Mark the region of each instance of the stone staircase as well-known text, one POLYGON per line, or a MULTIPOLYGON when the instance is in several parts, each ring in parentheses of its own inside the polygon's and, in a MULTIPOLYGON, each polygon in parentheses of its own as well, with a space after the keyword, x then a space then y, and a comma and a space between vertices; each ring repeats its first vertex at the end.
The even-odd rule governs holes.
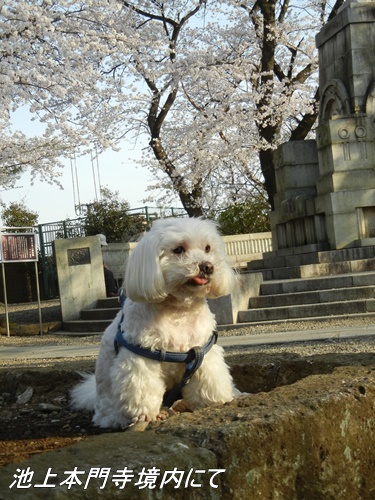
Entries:
POLYGON ((96 304, 96 307, 91 309, 83 309, 81 312, 80 319, 72 321, 64 321, 62 325, 64 332, 70 333, 74 333, 78 335, 87 334, 101 334, 105 329, 114 319, 120 308, 118 298, 114 297, 115 298, 107 298, 99 299, 96 304))
MULTIPOLYGON (((265 253, 263 259, 250 262, 248 266, 248 272, 259 272, 263 274, 264 281, 260 286, 260 295, 249 299, 249 309, 238 312, 238 324, 255 323, 257 324, 300 321, 319 321, 328 319, 371 316, 375 317, 375 246, 369 246, 332 251, 308 252, 294 255, 286 253, 281 256, 273 252, 265 253)), ((95 308, 82 310, 80 320, 62 322, 65 334, 80 335, 101 334, 112 321, 119 310, 118 298, 105 298, 98 300, 95 308)))
POLYGON ((249 299, 249 309, 238 312, 238 323, 255 323, 297 321, 307 320, 314 321, 326 319, 371 316, 375 316, 375 246, 368 246, 341 250, 303 253, 295 255, 289 254, 285 251, 283 255, 272 253, 264 254, 263 259, 249 263, 248 268, 249 272, 262 272, 264 281, 260 286, 260 296, 249 299))

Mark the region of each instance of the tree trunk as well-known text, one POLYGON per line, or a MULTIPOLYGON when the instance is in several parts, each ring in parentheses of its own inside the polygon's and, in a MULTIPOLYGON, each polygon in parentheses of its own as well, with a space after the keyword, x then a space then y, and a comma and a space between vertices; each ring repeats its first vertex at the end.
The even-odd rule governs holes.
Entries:
POLYGON ((172 182, 174 190, 178 195, 184 208, 190 217, 197 217, 203 215, 202 204, 202 179, 199 178, 191 190, 187 189, 185 180, 183 176, 176 173, 176 168, 168 157, 168 156, 161 142, 160 138, 154 138, 150 141, 150 145, 156 158, 161 166, 172 182))
POLYGON ((269 202, 272 210, 274 210, 274 197, 276 193, 276 185, 275 168, 273 160, 273 150, 269 149, 267 150, 261 150, 259 153, 259 157, 261 169, 265 180, 265 188, 267 192, 269 202))

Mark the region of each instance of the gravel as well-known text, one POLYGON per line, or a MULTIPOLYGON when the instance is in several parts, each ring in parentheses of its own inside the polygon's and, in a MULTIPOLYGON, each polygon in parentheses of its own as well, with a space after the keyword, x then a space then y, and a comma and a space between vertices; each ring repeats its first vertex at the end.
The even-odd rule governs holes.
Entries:
MULTIPOLYGON (((38 303, 30 302, 31 303, 8 304, 8 312, 9 320, 19 324, 39 324, 39 312, 38 303)), ((58 322, 62 320, 61 313, 60 299, 53 299, 55 300, 41 301, 41 307, 43 322, 47 323, 54 322, 58 322)), ((0 317, 5 320, 5 305, 0 302, 0 317)))

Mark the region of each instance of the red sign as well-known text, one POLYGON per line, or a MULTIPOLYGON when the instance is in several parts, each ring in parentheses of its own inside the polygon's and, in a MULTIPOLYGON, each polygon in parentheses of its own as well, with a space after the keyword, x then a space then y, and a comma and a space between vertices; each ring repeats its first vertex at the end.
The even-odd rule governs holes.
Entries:
POLYGON ((36 239, 36 234, 32 233, 11 233, 6 234, 1 234, 1 261, 6 262, 17 262, 36 261, 38 260, 36 239))

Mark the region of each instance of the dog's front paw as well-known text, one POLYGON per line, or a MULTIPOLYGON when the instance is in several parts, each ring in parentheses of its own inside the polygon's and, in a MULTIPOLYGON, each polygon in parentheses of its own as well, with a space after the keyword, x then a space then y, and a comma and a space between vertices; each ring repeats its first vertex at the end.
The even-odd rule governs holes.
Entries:
POLYGON ((143 414, 141 414, 136 417, 133 417, 127 427, 128 430, 137 431, 142 431, 146 429, 149 423, 150 422, 155 420, 154 416, 143 414))
POLYGON ((183 413, 184 412, 191 412, 191 410, 188 406, 188 405, 184 399, 179 399, 181 400, 177 400, 172 406, 171 409, 175 412, 183 413))
POLYGON ((160 411, 157 417, 157 420, 165 420, 172 416, 176 415, 176 412, 173 407, 169 408, 165 406, 163 406, 160 411))
POLYGON ((141 414, 136 417, 133 417, 133 418, 131 422, 132 425, 142 422, 150 422, 156 420, 156 416, 158 415, 150 414, 141 414))
POLYGON ((167 419, 171 416, 175 415, 176 413, 173 408, 162 407, 158 413, 156 414, 151 413, 146 415, 147 414, 141 414, 136 417, 133 418, 131 422, 130 426, 139 425, 137 424, 145 423, 146 425, 150 422, 158 421, 162 420, 162 421, 167 419))

